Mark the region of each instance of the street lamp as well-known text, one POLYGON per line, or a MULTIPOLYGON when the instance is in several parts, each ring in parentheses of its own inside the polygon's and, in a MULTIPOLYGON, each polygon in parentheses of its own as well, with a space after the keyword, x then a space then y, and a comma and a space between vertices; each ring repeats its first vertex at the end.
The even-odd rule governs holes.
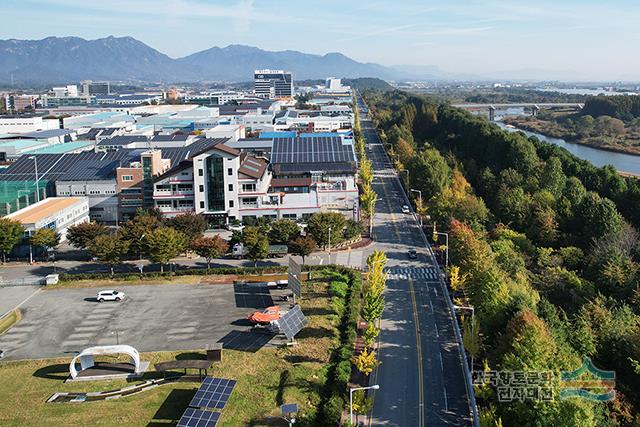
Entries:
POLYGON ((36 182, 35 181, 36 187, 36 202, 40 202, 39 187, 39 179, 38 175, 37 158, 36 156, 31 156, 27 158, 34 161, 35 172, 35 176, 36 182))
MULTIPOLYGON (((475 314, 475 310, 473 306, 461 306, 455 305, 452 307, 456 310, 466 310, 471 311, 471 332, 473 337, 475 333, 474 328, 475 330, 475 324, 474 320, 475 314)), ((471 356, 471 364, 470 371, 473 371, 474 359, 474 357, 472 353, 471 356)))
POLYGON ((418 214, 420 227, 422 228, 422 218, 421 214, 422 206, 422 194, 421 190, 410 189, 410 192, 414 192, 419 194, 418 209, 418 214))
POLYGON ((331 263, 331 231, 332 227, 328 227, 328 245, 329 259, 329 263, 331 263))
POLYGON ((381 387, 378 384, 366 387, 362 387, 352 388, 349 390, 350 400, 350 422, 353 426, 353 393, 354 391, 371 389, 373 390, 377 390, 381 387))
POLYGON ((441 235, 445 236, 446 256, 445 267, 447 267, 448 269, 449 263, 449 238, 448 233, 434 231, 433 234, 437 236, 437 235, 441 235))

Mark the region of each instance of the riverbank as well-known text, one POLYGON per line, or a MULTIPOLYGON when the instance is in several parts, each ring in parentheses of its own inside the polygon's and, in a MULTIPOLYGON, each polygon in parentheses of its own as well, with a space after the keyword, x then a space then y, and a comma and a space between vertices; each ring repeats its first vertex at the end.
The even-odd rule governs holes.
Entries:
POLYGON ((579 138, 575 133, 570 131, 556 123, 540 120, 531 120, 531 118, 511 117, 504 117, 501 122, 515 127, 519 129, 537 133, 553 138, 562 139, 568 143, 579 144, 601 150, 631 155, 640 156, 640 146, 627 146, 612 142, 608 142, 607 139, 614 141, 621 141, 621 140, 609 137, 591 138, 579 138))

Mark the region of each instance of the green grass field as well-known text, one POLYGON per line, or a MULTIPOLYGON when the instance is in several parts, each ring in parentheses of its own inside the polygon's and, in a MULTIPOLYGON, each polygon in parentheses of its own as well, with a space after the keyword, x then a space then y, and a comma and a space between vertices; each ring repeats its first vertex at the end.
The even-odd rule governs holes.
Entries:
MULTIPOLYGON (((283 348, 264 348, 254 353, 224 349, 223 362, 215 364, 209 374, 238 380, 238 384, 222 414, 219 426, 268 425, 287 425, 276 419, 282 403, 298 403, 301 411, 300 425, 305 425, 305 419, 312 419, 320 399, 320 390, 326 379, 326 368, 332 348, 337 345, 336 328, 338 320, 330 307, 325 282, 305 283, 301 305, 309 320, 309 324, 297 337, 298 346, 283 348)), ((54 392, 81 392, 113 390, 130 385, 125 380, 63 383, 68 374, 69 358, 0 363, 0 426, 151 426, 172 425, 179 418, 198 387, 199 383, 173 383, 131 396, 105 401, 82 403, 45 403, 54 392)), ((191 352, 144 353, 141 358, 152 363, 175 359, 178 355, 191 352)))

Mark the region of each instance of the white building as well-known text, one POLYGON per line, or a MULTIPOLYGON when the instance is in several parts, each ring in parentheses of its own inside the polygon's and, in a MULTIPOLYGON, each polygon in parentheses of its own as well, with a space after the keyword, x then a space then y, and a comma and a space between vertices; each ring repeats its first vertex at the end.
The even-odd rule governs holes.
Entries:
POLYGON ((25 133, 46 130, 56 129, 60 128, 58 119, 44 119, 40 116, 26 117, 0 116, 0 134, 17 133, 25 133))
POLYGON ((60 234, 60 241, 65 241, 68 228, 74 225, 89 221, 89 205, 87 197, 51 197, 43 200, 6 216, 8 218, 20 222, 24 227, 27 233, 32 234, 38 229, 45 228, 49 228, 54 230, 60 234))

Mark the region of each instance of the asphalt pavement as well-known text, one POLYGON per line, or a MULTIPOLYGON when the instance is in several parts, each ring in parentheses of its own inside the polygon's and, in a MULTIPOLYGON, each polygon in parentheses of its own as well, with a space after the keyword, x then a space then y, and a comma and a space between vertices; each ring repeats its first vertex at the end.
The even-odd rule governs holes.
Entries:
POLYGON ((371 379, 371 384, 380 384, 380 389, 374 393, 374 405, 369 425, 400 426, 472 426, 471 401, 467 389, 461 350, 454 329, 455 318, 450 309, 442 277, 436 265, 431 250, 420 231, 418 223, 413 214, 402 214, 401 206, 410 205, 373 126, 361 104, 361 125, 366 141, 367 155, 372 162, 375 173, 373 188, 378 194, 374 224, 375 247, 385 252, 388 259, 387 269, 389 276, 385 310, 381 323, 379 366, 371 379), (408 252, 412 248, 418 252, 418 259, 409 259, 408 252))

